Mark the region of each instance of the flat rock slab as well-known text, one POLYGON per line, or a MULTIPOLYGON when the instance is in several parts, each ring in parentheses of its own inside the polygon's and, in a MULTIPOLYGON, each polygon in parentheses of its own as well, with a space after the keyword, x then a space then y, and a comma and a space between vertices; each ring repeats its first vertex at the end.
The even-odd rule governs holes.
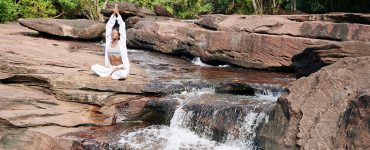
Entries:
POLYGON ((313 19, 308 19, 301 22, 293 21, 292 16, 273 16, 265 15, 267 16, 259 15, 205 15, 200 19, 195 22, 202 26, 220 31, 236 31, 238 32, 242 31, 254 33, 270 34, 275 35, 286 35, 299 37, 303 37, 315 39, 325 39, 343 41, 348 41, 352 40, 357 41, 370 42, 370 25, 351 23, 342 23, 326 21, 322 21, 313 19))
MULTIPOLYGON (((211 62, 222 62, 244 67, 249 68, 289 71, 295 71, 306 64, 300 66, 299 62, 293 63, 292 59, 294 56, 316 53, 320 53, 321 50, 335 55, 327 55, 329 61, 323 60, 326 65, 331 64, 345 57, 357 57, 360 51, 362 56, 370 54, 368 50, 370 47, 370 25, 351 23, 341 23, 317 21, 309 21, 301 22, 293 21, 286 16, 226 15, 206 15, 196 21, 197 25, 177 20, 165 20, 145 18, 137 19, 133 27, 127 30, 128 37, 127 42, 128 46, 132 48, 147 49, 158 51, 164 53, 182 55, 189 55, 200 57, 202 61, 211 62)), ((322 60, 313 59, 309 60, 309 64, 313 64, 322 60)), ((309 74, 317 70, 307 69, 309 74)), ((315 68, 320 68, 325 65, 320 65, 315 68)))
POLYGON ((95 125, 108 125, 112 123, 103 121, 108 117, 103 115, 96 113, 98 107, 82 104, 59 101, 52 95, 45 94, 41 91, 36 90, 28 87, 20 86, 14 86, 0 85, 0 96, 1 102, 0 118, 8 121, 12 124, 19 127, 27 127, 48 125, 53 124, 62 126, 71 127, 88 124, 95 125))
POLYGON ((22 25, 29 28, 40 32, 58 36, 71 38, 78 39, 88 40, 100 38, 103 33, 104 33, 105 29, 105 24, 101 22, 84 19, 69 20, 65 19, 18 19, 18 22, 22 25))

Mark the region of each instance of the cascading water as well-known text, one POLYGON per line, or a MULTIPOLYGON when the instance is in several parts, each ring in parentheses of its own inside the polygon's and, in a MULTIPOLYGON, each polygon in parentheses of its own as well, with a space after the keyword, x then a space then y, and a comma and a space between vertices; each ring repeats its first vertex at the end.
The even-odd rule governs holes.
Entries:
POLYGON ((122 136, 121 140, 119 141, 123 148, 128 149, 159 149, 169 150, 192 149, 220 149, 224 150, 231 149, 256 149, 254 141, 256 136, 256 132, 259 126, 268 121, 268 117, 267 113, 271 107, 275 104, 277 98, 280 94, 280 91, 261 90, 253 96, 225 94, 218 94, 212 89, 172 95, 170 96, 178 100, 180 104, 175 111, 169 126, 165 125, 153 125, 122 136))

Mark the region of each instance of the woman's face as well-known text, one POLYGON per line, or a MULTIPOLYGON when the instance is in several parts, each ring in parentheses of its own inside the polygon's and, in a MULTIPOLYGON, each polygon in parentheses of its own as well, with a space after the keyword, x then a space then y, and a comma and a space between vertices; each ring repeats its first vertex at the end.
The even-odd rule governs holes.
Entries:
POLYGON ((119 39, 119 31, 115 29, 112 31, 112 40, 116 40, 119 39))

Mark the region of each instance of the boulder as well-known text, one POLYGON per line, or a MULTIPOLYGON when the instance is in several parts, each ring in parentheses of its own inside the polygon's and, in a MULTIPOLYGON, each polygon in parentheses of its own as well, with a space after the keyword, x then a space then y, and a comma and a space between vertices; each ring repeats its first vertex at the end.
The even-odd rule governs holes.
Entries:
MULTIPOLYGON (((241 16, 236 16, 211 15, 209 19, 202 19, 203 23, 197 23, 207 27, 203 28, 193 24, 175 20, 167 20, 145 19, 138 21, 133 28, 127 30, 128 39, 127 43, 129 47, 133 48, 148 49, 154 50, 169 54, 190 55, 200 57, 203 61, 212 62, 224 62, 248 68, 268 69, 275 70, 293 71, 294 67, 292 60, 293 56, 297 55, 308 49, 315 47, 323 47, 331 45, 338 47, 344 51, 355 53, 363 50, 369 49, 369 43, 362 41, 353 42, 351 41, 341 41, 318 39, 307 37, 298 37, 281 34, 265 33, 267 31, 276 32, 281 29, 272 30, 276 24, 280 27, 279 23, 280 19, 287 22, 292 22, 285 18, 277 17, 262 16, 263 18, 252 16, 256 23, 249 25, 247 21, 237 21, 241 16), (259 32, 254 33, 254 28, 258 28, 259 32), (221 21, 226 19, 232 19, 229 21, 221 21), (232 17, 235 19, 233 23, 232 17)), ((295 30, 283 29, 290 32, 295 30)), ((297 29, 297 33, 301 31, 297 29)))
POLYGON ((285 16, 289 19, 293 21, 301 22, 308 21, 322 21, 340 23, 350 23, 365 24, 369 25, 370 23, 370 16, 369 14, 355 13, 331 13, 327 14, 315 14, 303 15, 305 14, 297 15, 291 15, 285 16))
POLYGON ((175 16, 167 10, 164 6, 160 5, 156 5, 154 8, 154 11, 157 16, 173 17, 175 16))
POLYGON ((333 64, 323 68, 319 71, 308 76, 295 81, 291 85, 288 89, 288 92, 279 98, 278 103, 269 123, 263 127, 260 136, 260 143, 262 148, 267 149, 358 149, 366 149, 370 146, 368 140, 370 136, 369 126, 368 122, 370 109, 368 105, 369 101, 370 75, 370 56, 365 57, 349 58, 345 58, 333 64))
POLYGON ((88 40, 99 39, 105 30, 105 24, 101 22, 88 20, 86 19, 69 20, 65 19, 47 19, 41 18, 43 19, 17 19, 20 24, 33 30, 39 31, 41 33, 45 33, 56 36, 71 38, 75 39, 88 40))
POLYGON ((133 4, 126 2, 112 2, 107 5, 106 8, 101 11, 102 14, 107 17, 110 17, 113 12, 113 11, 115 4, 118 4, 119 11, 122 16, 122 17, 127 18, 133 16, 145 17, 148 16, 155 16, 155 13, 143 7, 141 7, 135 4, 133 4))
POLYGON ((311 21, 298 22, 290 20, 288 16, 272 16, 250 15, 205 15, 200 19, 195 22, 202 26, 220 31, 240 32, 243 31, 245 32, 256 33, 278 35, 287 35, 297 37, 303 37, 317 39, 325 39, 343 41, 348 41, 353 40, 357 41, 370 42, 370 25, 363 24, 347 23, 339 23, 331 22, 315 21, 311 20, 311 21))
POLYGON ((352 42, 347 42, 335 44, 319 46, 314 46, 306 48, 303 52, 296 55, 292 57, 293 64, 295 71, 296 77, 308 76, 308 75, 319 70, 323 67, 334 63, 345 57, 351 57, 370 56, 370 42, 364 43, 356 41, 350 41, 352 42))

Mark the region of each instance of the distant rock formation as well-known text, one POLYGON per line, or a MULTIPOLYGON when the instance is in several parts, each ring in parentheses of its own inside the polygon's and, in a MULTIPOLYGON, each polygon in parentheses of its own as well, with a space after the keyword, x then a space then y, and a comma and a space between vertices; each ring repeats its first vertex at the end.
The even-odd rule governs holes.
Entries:
POLYGON ((88 20, 84 19, 71 20, 65 19, 18 19, 19 23, 24 26, 42 33, 46 33, 52 35, 63 37, 71 38, 75 39, 88 40, 96 39, 101 37, 105 30, 105 24, 101 22, 88 20))
MULTIPOLYGON (((320 69, 322 67, 333 63, 344 57, 370 56, 370 25, 355 23, 339 23, 330 21, 315 21, 313 15, 309 21, 300 22, 296 21, 297 17, 288 16, 234 15, 215 15, 206 15, 195 21, 196 24, 183 22, 175 19, 153 18, 146 18, 136 19, 134 24, 131 24, 132 28, 128 29, 127 33, 128 37, 128 46, 134 48, 149 49, 171 54, 187 54, 199 57, 205 62, 220 61, 248 68, 290 71, 295 71, 298 77, 305 76, 320 69), (315 63, 319 60, 324 63, 315 63)), ((370 18, 369 16, 363 15, 362 18, 370 18)), ((309 16, 304 19, 310 19, 309 16)))

